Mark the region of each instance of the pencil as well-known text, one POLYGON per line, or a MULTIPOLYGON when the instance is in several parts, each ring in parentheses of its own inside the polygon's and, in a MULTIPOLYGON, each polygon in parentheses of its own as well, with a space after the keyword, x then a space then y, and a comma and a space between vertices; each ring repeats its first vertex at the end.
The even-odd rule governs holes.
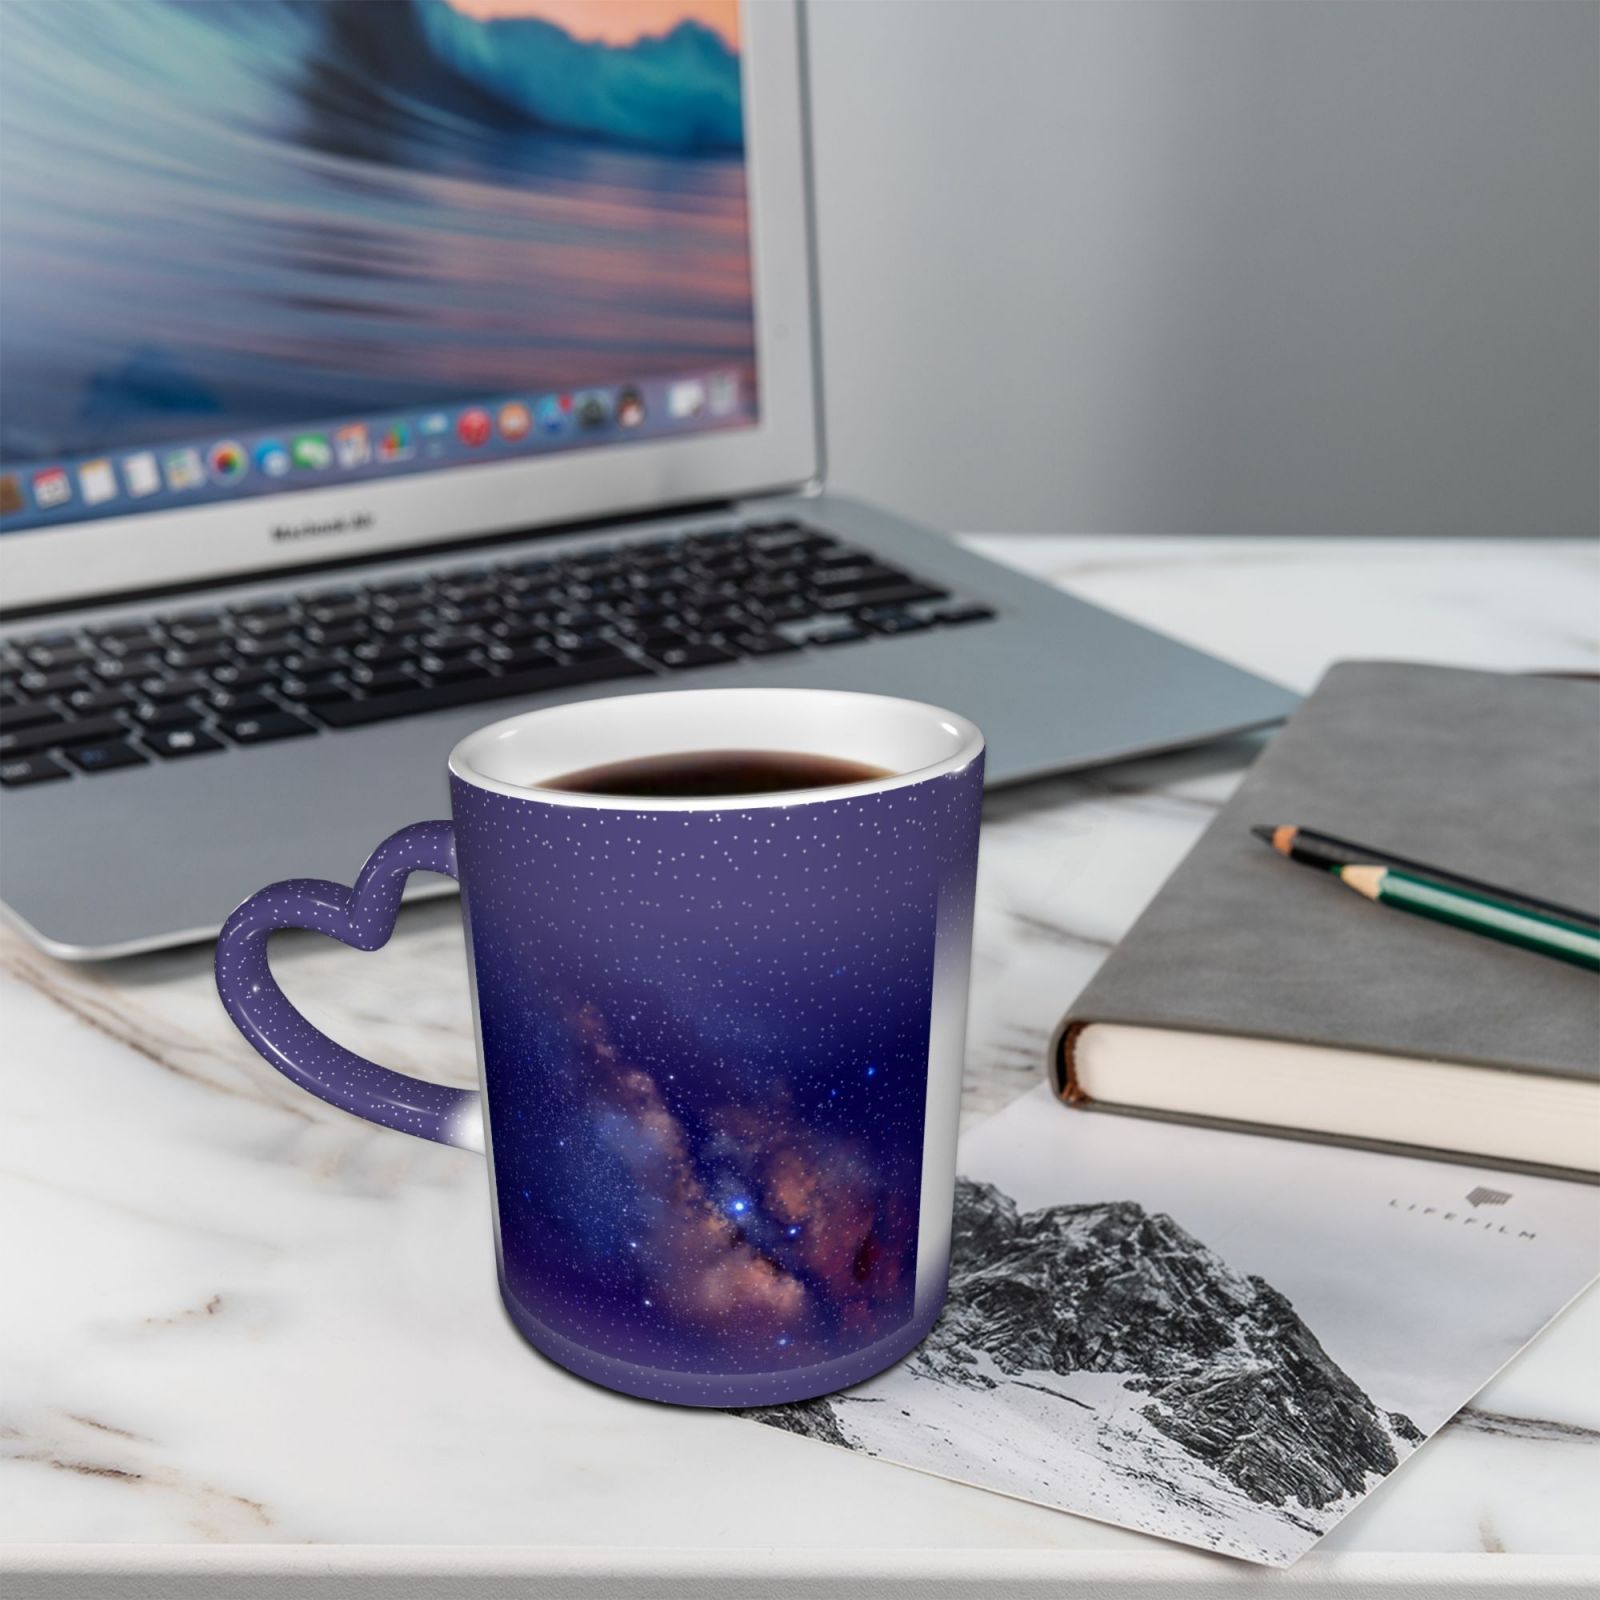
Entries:
POLYGON ((1373 864, 1347 864, 1334 869, 1340 881, 1371 901, 1600 972, 1600 934, 1592 928, 1523 909, 1491 897, 1438 883, 1391 867, 1373 864))
POLYGON ((1531 912, 1600 930, 1600 918, 1587 912, 1514 889, 1480 880, 1427 863, 1298 825, 1256 826, 1250 831, 1285 857, 1300 863, 1330 870, 1346 865, 1369 864, 1392 867, 1441 884, 1448 885, 1518 907, 1531 912))

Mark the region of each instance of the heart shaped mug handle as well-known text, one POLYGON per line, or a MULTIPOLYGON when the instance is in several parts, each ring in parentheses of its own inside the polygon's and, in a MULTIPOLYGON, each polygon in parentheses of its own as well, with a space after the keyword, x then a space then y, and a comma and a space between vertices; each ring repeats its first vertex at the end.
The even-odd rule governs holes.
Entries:
POLYGON ((480 1094, 419 1079, 381 1067, 338 1044, 310 1024, 287 999, 269 970, 267 943, 274 930, 296 928, 318 932, 364 952, 381 948, 392 935, 406 878, 414 871, 431 871, 459 879, 453 824, 434 820, 406 827, 383 841, 366 862, 353 888, 320 879, 294 879, 272 884, 246 899, 231 915, 219 936, 215 961, 216 986, 229 1016, 260 1055, 297 1085, 329 1103, 375 1123, 443 1143, 483 1152, 485 1142, 480 1094))

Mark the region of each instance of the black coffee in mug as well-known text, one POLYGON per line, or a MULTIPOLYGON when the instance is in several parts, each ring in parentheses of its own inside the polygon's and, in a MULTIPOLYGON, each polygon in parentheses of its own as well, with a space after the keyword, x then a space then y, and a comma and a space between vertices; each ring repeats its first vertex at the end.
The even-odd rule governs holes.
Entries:
POLYGON ((662 798, 685 797, 709 798, 816 789, 874 781, 891 775, 889 770, 861 762, 817 754, 761 749, 715 749, 668 753, 596 765, 540 781, 538 788, 605 796, 662 798))

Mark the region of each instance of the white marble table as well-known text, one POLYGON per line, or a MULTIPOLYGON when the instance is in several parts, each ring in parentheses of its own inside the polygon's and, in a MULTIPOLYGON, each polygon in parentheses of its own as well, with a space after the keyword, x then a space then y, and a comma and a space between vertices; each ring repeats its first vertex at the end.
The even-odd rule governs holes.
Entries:
MULTIPOLYGON (((370 1127, 303 1096, 264 1067, 227 1025, 211 988, 208 952, 194 949, 97 969, 61 967, 0 932, 0 1014, 4 1014, 4 1227, 0 1231, 0 1562, 9 1596, 385 1595, 1066 1595, 1579 1592, 1600 1575, 1600 1387, 1595 1368, 1600 1299, 1582 1301, 1312 1554, 1287 1573, 1269 1573, 794 1439, 725 1415, 648 1406, 579 1382, 528 1352, 498 1309, 481 1160, 370 1127)), ((1302 690, 1337 656, 1385 656, 1509 668, 1596 668, 1600 550, 1577 544, 985 537, 981 549, 1302 690)), ((1046 1031, 1234 785, 1252 747, 1244 742, 994 795, 985 824, 966 1109, 970 1120, 1036 1083, 1046 1031)), ((289 990, 330 1033, 390 1064, 465 1083, 474 1077, 460 933, 453 901, 412 906, 387 952, 366 957, 307 938, 286 941, 276 963, 289 990)))

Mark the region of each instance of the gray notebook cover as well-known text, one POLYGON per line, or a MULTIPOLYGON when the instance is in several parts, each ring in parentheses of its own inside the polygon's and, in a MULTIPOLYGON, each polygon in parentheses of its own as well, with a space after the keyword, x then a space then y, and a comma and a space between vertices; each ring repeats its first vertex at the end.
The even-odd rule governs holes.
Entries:
POLYGON ((1073 1026, 1098 1021, 1278 1039, 1571 1077, 1600 1078, 1600 978, 1580 968, 1363 901, 1331 877, 1285 860, 1249 834, 1250 825, 1293 823, 1346 837, 1592 912, 1600 907, 1600 686, 1586 682, 1381 662, 1336 664, 1254 765, 1244 782, 1073 1006, 1051 1045, 1057 1091, 1065 1093, 1073 1026))

